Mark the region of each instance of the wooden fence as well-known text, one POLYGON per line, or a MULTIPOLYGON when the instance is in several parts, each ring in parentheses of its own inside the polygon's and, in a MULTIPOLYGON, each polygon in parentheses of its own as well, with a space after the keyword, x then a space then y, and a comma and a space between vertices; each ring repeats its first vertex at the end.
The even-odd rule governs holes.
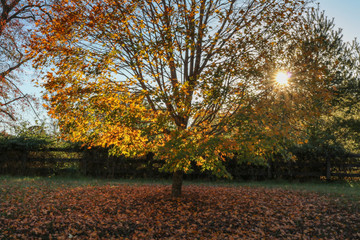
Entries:
MULTIPOLYGON (((159 168, 163 163, 153 160, 152 156, 130 159, 122 157, 108 157, 106 150, 94 150, 67 148, 48 148, 46 149, 31 151, 16 151, 0 152, 0 174, 28 175, 44 174, 42 175, 57 174, 61 175, 63 172, 74 173, 98 177, 108 177, 112 178, 125 177, 168 177, 168 174, 159 172, 159 168)), ((339 164, 335 159, 329 159, 311 170, 307 170, 296 165, 296 162, 280 162, 276 164, 269 162, 267 166, 242 165, 235 165, 238 163, 225 163, 228 170, 235 179, 263 179, 286 178, 325 178, 328 180, 339 178, 360 178, 360 154, 352 154, 345 157, 352 161, 339 161, 347 163, 339 164)), ((211 175, 196 170, 187 178, 197 178, 208 177, 211 175)))
POLYGON ((0 174, 21 175, 48 175, 79 174, 87 176, 116 178, 120 177, 162 177, 169 175, 158 172, 159 162, 153 161, 151 156, 139 158, 131 158, 108 156, 107 151, 103 149, 89 149, 59 148, 48 148, 28 151, 15 150, 7 151, 0 151, 0 174))
POLYGON ((360 160, 360 154, 350 154, 345 157, 352 159, 358 159, 352 163, 338 164, 333 164, 331 163, 331 159, 327 159, 326 166, 326 179, 331 181, 332 177, 338 177, 342 178, 346 177, 351 178, 359 178, 360 176, 360 163, 359 158, 360 160))
POLYGON ((13 150, 4 150, 0 151, 0 174, 24 175, 35 174, 45 175, 54 173, 54 169, 59 170, 65 169, 67 165, 75 165, 83 160, 83 153, 80 149, 64 148, 46 148, 48 149, 28 150, 21 150, 17 149, 13 150))

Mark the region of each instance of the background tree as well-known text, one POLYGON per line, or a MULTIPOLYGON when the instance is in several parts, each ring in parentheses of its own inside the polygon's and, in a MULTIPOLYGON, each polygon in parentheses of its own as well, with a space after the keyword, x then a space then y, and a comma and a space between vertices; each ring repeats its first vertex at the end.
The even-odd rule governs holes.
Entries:
MULTIPOLYGON (((287 86, 280 87, 275 85, 269 95, 271 102, 265 98, 260 107, 268 106, 260 118, 263 123, 263 127, 254 125, 255 133, 263 145, 274 146, 267 149, 267 157, 270 161, 274 156, 279 161, 296 159, 296 165, 306 167, 315 171, 319 171, 320 166, 325 166, 325 161, 329 159, 340 161, 348 161, 344 155, 350 152, 359 152, 358 141, 359 131, 357 127, 359 123, 359 48, 357 42, 349 43, 342 40, 341 30, 335 30, 334 20, 330 20, 318 9, 309 9, 304 16, 284 38, 271 40, 275 43, 262 48, 265 64, 260 67, 260 72, 266 69, 286 69, 292 75, 287 86), (307 113, 312 110, 312 114, 307 113)), ((249 158, 247 148, 245 153, 237 157, 243 161, 249 158)))
POLYGON ((31 105, 29 96, 22 93, 18 86, 22 81, 16 74, 21 68, 30 58, 30 56, 27 51, 29 48, 29 40, 35 28, 35 24, 36 16, 42 14, 42 10, 45 6, 45 2, 38 0, 1 0, 0 3, 0 123, 8 123, 15 120, 15 111, 14 102, 19 103, 20 102, 24 105, 31 105))
MULTIPOLYGON (((357 127, 359 124, 359 95, 360 91, 359 64, 359 44, 356 40, 351 43, 343 41, 341 30, 335 30, 334 21, 327 18, 318 8, 309 12, 304 20, 310 28, 303 31, 297 31, 298 34, 303 36, 302 49, 308 49, 311 53, 309 60, 311 64, 319 67, 322 73, 321 77, 331 83, 328 87, 332 93, 332 100, 325 104, 321 101, 317 104, 321 104, 324 111, 320 111, 318 115, 310 125, 310 127, 305 129, 303 136, 311 141, 306 145, 297 147, 316 152, 322 152, 323 156, 329 154, 320 149, 329 149, 330 150, 343 149, 336 154, 344 154, 344 151, 355 152, 359 152, 359 140, 358 142, 359 131, 357 127)), ((301 64, 301 61, 296 64, 301 64)), ((309 65, 308 69, 312 66, 309 65)))
MULTIPOLYGON (((65 138, 74 141, 80 141, 91 146, 109 147, 112 154, 135 155, 152 151, 165 162, 163 169, 174 173, 172 192, 174 196, 180 196, 183 172, 191 171, 191 162, 195 162, 205 170, 209 170, 218 175, 227 175, 222 163, 229 156, 246 146, 249 150, 260 141, 252 132, 253 127, 263 126, 264 110, 272 100, 270 91, 276 69, 268 69, 265 54, 275 44, 271 41, 285 37, 300 18, 306 6, 306 1, 277 0, 271 1, 224 1, 220 0, 198 1, 165 0, 161 1, 91 1, 73 0, 54 4, 51 10, 53 18, 42 21, 42 36, 35 40, 32 47, 37 54, 36 66, 55 66, 51 71, 47 71, 45 87, 49 93, 46 97, 50 102, 49 113, 58 120, 65 138)), ((304 78, 304 82, 321 80, 313 74, 312 78, 304 78)), ((323 90, 322 85, 312 90, 323 90)), ((313 92, 308 85, 306 90, 313 92)))
POLYGON ((336 30, 333 21, 328 19, 319 9, 309 9, 300 21, 282 38, 270 39, 271 44, 261 45, 262 58, 258 63, 259 67, 257 71, 263 74, 273 73, 277 69, 285 69, 291 76, 286 86, 280 86, 276 84, 269 85, 269 93, 267 98, 262 98, 261 109, 264 105, 268 106, 266 111, 262 112, 263 129, 272 132, 270 140, 277 140, 276 145, 281 146, 296 144, 296 141, 302 142, 308 137, 306 127, 319 121, 324 117, 336 112, 340 109, 349 108, 355 109, 358 102, 359 86, 359 55, 357 43, 350 44, 342 40, 341 30, 336 30), (302 136, 303 137, 291 143, 289 136, 302 136), (281 139, 286 142, 281 143, 281 139))

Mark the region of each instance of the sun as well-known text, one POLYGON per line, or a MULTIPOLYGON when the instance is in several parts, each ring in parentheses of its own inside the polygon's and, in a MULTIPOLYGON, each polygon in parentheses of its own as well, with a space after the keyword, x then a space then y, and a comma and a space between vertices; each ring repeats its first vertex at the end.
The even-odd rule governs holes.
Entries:
POLYGON ((278 84, 284 86, 288 85, 288 81, 291 75, 290 73, 282 71, 279 71, 276 75, 275 80, 278 84))

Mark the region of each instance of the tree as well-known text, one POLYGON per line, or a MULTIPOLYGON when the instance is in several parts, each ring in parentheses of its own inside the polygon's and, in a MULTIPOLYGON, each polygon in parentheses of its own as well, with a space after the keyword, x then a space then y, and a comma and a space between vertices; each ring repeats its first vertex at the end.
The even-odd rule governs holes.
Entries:
POLYGON ((206 1, 174 0, 125 1, 69 0, 53 5, 51 10, 52 18, 42 21, 42 35, 33 41, 33 50, 37 55, 35 67, 52 67, 51 71, 46 71, 46 81, 44 85, 49 93, 44 97, 50 101, 49 113, 58 120, 65 138, 74 141, 80 141, 87 145, 109 147, 112 154, 135 155, 153 151, 157 157, 165 160, 163 169, 173 173, 172 195, 180 196, 183 172, 191 171, 191 161, 219 176, 228 175, 221 162, 245 146, 250 149, 260 141, 251 131, 262 126, 263 111, 271 99, 270 84, 277 69, 267 68, 264 55, 274 44, 273 39, 285 39, 306 8, 306 1, 280 0, 266 1, 252 0, 236 1, 210 0, 206 1))
POLYGON ((313 50, 311 61, 315 61, 315 65, 321 68, 323 72, 322 78, 328 78, 327 82, 331 83, 328 87, 332 93, 332 101, 325 105, 326 111, 319 112, 317 119, 311 123, 310 127, 305 129, 307 131, 304 135, 313 143, 304 147, 323 148, 326 146, 329 148, 338 149, 342 148, 352 152, 359 151, 358 131, 359 119, 360 67, 359 63, 360 56, 359 47, 359 43, 355 40, 351 43, 343 41, 341 30, 335 30, 334 19, 330 20, 318 8, 309 12, 304 20, 311 28, 305 31, 298 31, 298 34, 303 36, 303 41, 304 46, 313 50))
POLYGON ((15 109, 12 104, 20 101, 23 105, 30 104, 30 97, 22 93, 18 86, 22 82, 17 78, 16 71, 20 70, 24 63, 30 59, 30 55, 26 52, 29 50, 29 41, 35 24, 36 16, 40 14, 45 5, 41 0, 2 0, 0 3, 0 99, 0 122, 5 123, 9 123, 9 120, 15 121, 15 109))
MULTIPOLYGON (((352 106, 358 102, 359 84, 359 55, 357 43, 350 44, 343 41, 341 31, 334 29, 334 20, 330 20, 318 9, 309 9, 285 37, 271 40, 274 44, 260 46, 262 54, 261 63, 257 71, 264 73, 271 72, 275 69, 285 69, 292 74, 288 86, 280 88, 275 87, 269 88, 268 98, 262 98, 263 102, 260 104, 260 108, 266 109, 262 116, 264 123, 257 135, 267 135, 279 148, 299 143, 289 140, 290 135, 302 136, 303 140, 309 137, 306 131, 308 126, 318 122, 323 117, 337 109, 352 106), (270 129, 271 134, 265 134, 261 129, 270 129)), ((301 139, 294 139, 301 143, 301 139)))

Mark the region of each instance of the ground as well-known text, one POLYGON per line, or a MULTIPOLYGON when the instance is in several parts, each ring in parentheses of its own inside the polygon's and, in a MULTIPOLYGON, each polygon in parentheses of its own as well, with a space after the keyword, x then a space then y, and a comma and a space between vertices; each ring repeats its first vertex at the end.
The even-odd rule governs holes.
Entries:
POLYGON ((48 180, 0 179, 0 239, 165 239, 321 239, 360 239, 359 200, 324 194, 279 188, 235 185, 233 186, 185 185, 182 198, 175 199, 170 197, 170 186, 166 184, 126 184, 122 183, 100 184, 54 184, 48 180))

